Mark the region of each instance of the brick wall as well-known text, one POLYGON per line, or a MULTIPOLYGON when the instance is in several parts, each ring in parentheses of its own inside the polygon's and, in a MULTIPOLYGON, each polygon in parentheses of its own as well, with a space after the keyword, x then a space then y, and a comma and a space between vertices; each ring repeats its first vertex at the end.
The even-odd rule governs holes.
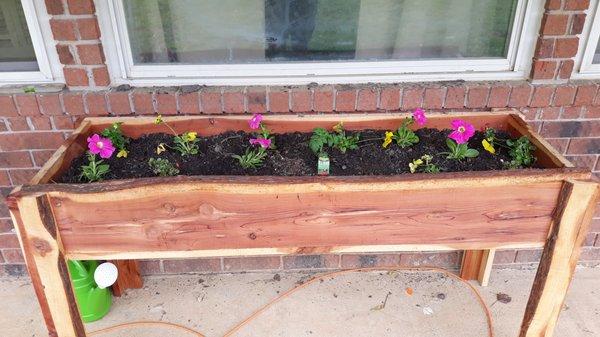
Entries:
MULTIPOLYGON (((45 0, 60 59, 64 66, 66 85, 60 92, 29 94, 11 94, 0 92, 0 189, 5 196, 14 186, 27 182, 84 116, 104 116, 166 114, 209 114, 267 112, 274 113, 346 112, 357 111, 407 111, 418 107, 438 111, 473 111, 497 108, 517 108, 524 114, 531 125, 550 141, 558 150, 579 166, 588 167, 600 177, 600 81, 571 81, 570 76, 577 47, 573 48, 583 25, 588 1, 548 0, 532 65, 531 78, 522 81, 500 82, 461 82, 349 85, 323 85, 291 87, 214 87, 186 86, 174 88, 138 88, 111 86, 100 40, 94 5, 91 0, 45 0)), ((394 254, 356 255, 316 255, 296 257, 218 258, 187 260, 143 261, 142 267, 145 274, 255 270, 312 269, 333 269, 343 267, 393 265, 436 265, 456 269, 460 261, 461 252, 415 253, 400 253, 394 254)), ((6 205, 0 204, 0 276, 26 274, 23 261, 6 205)), ((511 250, 496 253, 496 266, 512 267, 534 263, 539 259, 540 250, 511 250)), ((587 236, 581 260, 584 264, 600 264, 600 211, 596 212, 591 232, 587 236)))

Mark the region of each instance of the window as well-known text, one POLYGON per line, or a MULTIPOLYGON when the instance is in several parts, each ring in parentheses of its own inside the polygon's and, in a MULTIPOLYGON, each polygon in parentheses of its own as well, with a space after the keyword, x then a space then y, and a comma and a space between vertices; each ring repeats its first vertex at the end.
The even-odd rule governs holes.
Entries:
POLYGON ((578 71, 573 74, 572 78, 577 78, 581 79, 590 78, 600 78, 600 12, 597 0, 590 5, 588 10, 586 24, 580 40, 579 55, 576 60, 578 61, 578 71))
POLYGON ((395 81, 403 77, 415 79, 415 74, 434 79, 458 79, 470 73, 488 80, 491 72, 514 78, 521 76, 527 66, 519 60, 532 48, 526 42, 527 34, 535 24, 535 9, 542 1, 534 0, 249 0, 110 0, 104 7, 103 33, 108 28, 110 34, 103 34, 105 44, 116 40, 109 64, 118 65, 119 77, 126 80, 161 79, 203 79, 206 84, 281 83, 395 81))
MULTIPOLYGON (((37 13, 46 13, 41 0, 0 0, 0 84, 29 84, 53 82, 55 78, 47 52, 52 46, 47 46, 38 20, 37 13)), ((51 31, 49 26, 44 28, 51 31)))

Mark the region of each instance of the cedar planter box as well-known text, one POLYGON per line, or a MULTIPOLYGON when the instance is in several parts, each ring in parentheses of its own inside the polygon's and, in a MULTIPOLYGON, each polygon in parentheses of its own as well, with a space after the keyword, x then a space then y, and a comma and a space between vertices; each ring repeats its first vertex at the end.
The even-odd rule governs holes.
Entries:
MULTIPOLYGON (((61 336, 85 336, 75 305, 65 265, 65 259, 114 259, 177 258, 209 256, 359 252, 452 249, 483 250, 502 248, 546 247, 523 323, 522 336, 550 336, 592 215, 598 189, 587 170, 575 168, 527 126, 519 116, 510 112, 457 114, 480 129, 485 125, 509 132, 513 136, 527 135, 537 148, 538 163, 546 169, 379 176, 283 177, 263 176, 188 176, 123 180, 89 184, 51 184, 86 148, 86 138, 120 119, 125 135, 135 138, 148 133, 167 132, 163 125, 154 125, 153 118, 87 118, 29 184, 16 189, 9 197, 10 210, 17 226, 28 265, 49 329, 61 336)), ((405 115, 400 114, 268 116, 264 119, 274 134, 295 131, 310 132, 316 127, 328 127, 342 120, 347 130, 396 129, 405 115)), ((199 116, 165 118, 177 132, 198 131, 200 136, 213 135, 232 130, 247 130, 247 116, 199 116)), ((428 127, 445 129, 457 115, 428 114, 428 127)))

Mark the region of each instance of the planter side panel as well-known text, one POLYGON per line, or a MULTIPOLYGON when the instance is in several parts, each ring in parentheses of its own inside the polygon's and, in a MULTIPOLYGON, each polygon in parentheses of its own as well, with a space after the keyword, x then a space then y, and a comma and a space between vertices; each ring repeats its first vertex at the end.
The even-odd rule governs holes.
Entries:
POLYGON ((460 248, 491 248, 505 245, 539 243, 544 243, 562 182, 546 182, 511 186, 465 187, 404 190, 353 190, 336 191, 335 186, 329 186, 330 190, 288 193, 282 185, 281 193, 272 193, 273 189, 262 189, 259 184, 241 191, 226 188, 209 190, 180 191, 175 184, 167 189, 150 186, 140 189, 85 194, 55 193, 49 195, 66 254, 98 254, 126 250, 130 252, 183 251, 224 249, 321 247, 322 252, 329 248, 343 246, 419 244, 428 244, 460 248))

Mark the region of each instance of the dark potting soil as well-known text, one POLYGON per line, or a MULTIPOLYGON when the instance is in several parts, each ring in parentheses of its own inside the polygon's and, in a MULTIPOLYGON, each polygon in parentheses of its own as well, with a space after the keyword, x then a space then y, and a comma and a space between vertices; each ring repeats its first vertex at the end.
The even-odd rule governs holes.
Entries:
MULTIPOLYGON (((116 158, 116 155, 103 161, 110 165, 110 172, 103 178, 106 180, 151 177, 155 176, 148 163, 149 158, 166 158, 180 170, 180 175, 263 175, 286 176, 308 176, 317 174, 317 157, 308 146, 311 133, 300 133, 274 134, 275 149, 268 149, 262 167, 254 169, 242 169, 237 160, 231 157, 234 154, 242 155, 249 146, 249 140, 254 135, 243 132, 229 132, 220 135, 198 138, 200 151, 197 155, 182 156, 174 150, 169 150, 157 156, 156 149, 161 142, 173 146, 173 136, 168 134, 149 134, 136 139, 132 139, 127 147, 129 154, 127 158, 116 158)), ((478 158, 467 158, 461 161, 448 159, 440 152, 447 152, 446 139, 451 130, 442 130, 423 128, 415 131, 421 140, 415 145, 402 149, 393 141, 386 150, 381 147, 385 131, 365 130, 360 132, 359 149, 343 153, 335 149, 327 149, 330 160, 330 175, 346 176, 351 175, 392 175, 409 173, 409 163, 426 154, 434 156, 433 162, 444 172, 497 170, 505 169, 505 162, 510 161, 507 150, 503 148, 497 148, 495 156, 484 150, 481 143, 484 137, 483 133, 478 131, 469 141, 470 147, 479 150, 478 158)), ((56 181, 64 183, 78 183, 82 165, 87 165, 87 156, 83 154, 72 162, 71 167, 56 181)), ((508 138, 507 134, 498 131, 499 138, 508 138)), ((355 132, 347 131, 347 135, 351 135, 355 132)))

